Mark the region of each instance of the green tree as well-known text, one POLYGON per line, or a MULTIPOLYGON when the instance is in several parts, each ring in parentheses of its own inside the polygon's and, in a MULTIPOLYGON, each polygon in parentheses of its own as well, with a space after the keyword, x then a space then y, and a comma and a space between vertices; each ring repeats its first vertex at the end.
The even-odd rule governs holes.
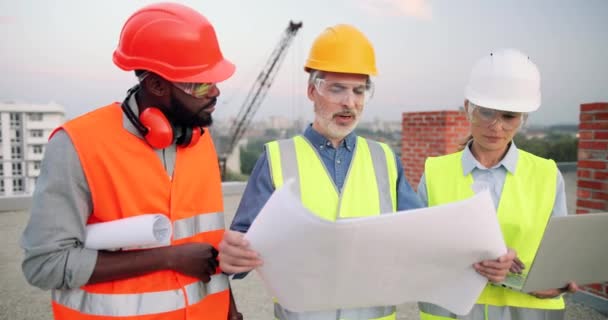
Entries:
POLYGON ((556 138, 554 142, 551 145, 551 147, 548 153, 548 157, 553 159, 558 162, 571 162, 577 160, 577 153, 578 139, 571 136, 563 135, 556 138))
POLYGON ((253 139, 248 142, 245 147, 240 148, 240 164, 241 173, 245 175, 250 175, 259 157, 264 150, 263 145, 268 142, 275 139, 264 138, 259 139, 253 139))
POLYGON ((246 175, 250 175, 256 162, 258 157, 258 153, 248 150, 242 147, 240 149, 240 167, 241 173, 246 175))
POLYGON ((577 153, 578 139, 572 135, 554 132, 550 132, 543 138, 527 138, 522 134, 518 134, 514 139, 517 146, 519 148, 541 157, 552 159, 557 162, 569 162, 577 160, 577 153))

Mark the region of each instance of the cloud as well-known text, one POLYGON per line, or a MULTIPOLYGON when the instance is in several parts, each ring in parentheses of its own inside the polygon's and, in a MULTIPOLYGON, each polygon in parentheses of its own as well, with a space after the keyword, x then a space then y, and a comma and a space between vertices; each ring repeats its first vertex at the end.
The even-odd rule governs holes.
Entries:
POLYGON ((15 24, 17 21, 16 17, 10 16, 4 16, 0 15, 0 25, 15 24))
POLYGON ((131 75, 131 73, 124 73, 117 69, 105 68, 107 67, 94 66, 87 68, 75 66, 68 67, 50 63, 46 65, 38 63, 28 63, 24 61, 20 61, 12 63, 0 62, 0 69, 18 73, 20 77, 27 79, 28 78, 55 79, 59 83, 62 81, 75 81, 98 82, 103 82, 116 80, 120 82, 120 79, 125 78, 125 74, 131 75))
POLYGON ((432 20, 432 9, 428 0, 362 0, 360 3, 363 9, 370 14, 378 16, 408 16, 427 21, 432 20))

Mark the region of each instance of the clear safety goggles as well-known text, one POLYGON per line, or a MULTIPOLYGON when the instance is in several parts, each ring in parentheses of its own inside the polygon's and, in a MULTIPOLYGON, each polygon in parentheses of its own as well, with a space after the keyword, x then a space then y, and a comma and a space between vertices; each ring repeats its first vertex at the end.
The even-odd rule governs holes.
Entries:
POLYGON ((524 113, 503 111, 482 107, 469 102, 469 110, 470 118, 473 124, 490 127, 499 121, 504 130, 509 131, 519 128, 524 123, 524 113))
POLYGON ((332 103, 341 103, 345 101, 350 101, 347 99, 352 99, 356 104, 363 105, 369 101, 372 97, 374 92, 374 88, 373 84, 370 80, 366 83, 344 82, 339 82, 318 78, 314 80, 314 86, 318 93, 332 103))
MULTIPOLYGON (((202 98, 206 96, 216 84, 214 83, 195 83, 175 82, 171 82, 173 85, 181 90, 185 93, 190 95, 196 98, 202 98)), ((141 82, 151 73, 145 72, 138 77, 139 82, 141 82)))

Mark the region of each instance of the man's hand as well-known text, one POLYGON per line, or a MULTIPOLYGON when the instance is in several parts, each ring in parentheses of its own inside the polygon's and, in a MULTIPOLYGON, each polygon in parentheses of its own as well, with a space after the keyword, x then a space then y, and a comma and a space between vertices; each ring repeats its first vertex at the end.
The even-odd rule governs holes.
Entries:
POLYGON ((226 231, 223 239, 219 245, 219 260, 222 271, 229 274, 248 272, 261 265, 262 265, 262 261, 259 257, 258 253, 250 249, 248 241, 243 238, 244 234, 236 231, 226 231))
POLYGON ((183 274, 201 279, 205 283, 209 282, 211 275, 215 274, 218 265, 217 256, 217 251, 214 247, 207 243, 189 243, 180 245, 148 249, 144 250, 119 251, 115 252, 99 251, 97 261, 93 272, 87 284, 92 284, 129 278, 143 275, 152 272, 169 269, 183 274))
POLYGON ((553 298, 563 293, 564 293, 568 292, 573 293, 579 290, 579 289, 578 285, 574 282, 569 282, 568 285, 562 288, 537 291, 530 293, 530 295, 532 295, 538 298, 542 299, 553 298))
POLYGON ((215 274, 218 266, 217 256, 218 252, 213 246, 207 243, 188 243, 171 247, 170 247, 168 263, 169 268, 185 275, 198 278, 205 283, 209 283, 211 275, 215 274))
POLYGON ((496 283, 502 282, 505 278, 511 267, 516 256, 516 252, 512 249, 508 249, 508 252, 504 255, 496 259, 492 260, 485 260, 474 264, 473 267, 477 272, 485 277, 490 281, 496 283))

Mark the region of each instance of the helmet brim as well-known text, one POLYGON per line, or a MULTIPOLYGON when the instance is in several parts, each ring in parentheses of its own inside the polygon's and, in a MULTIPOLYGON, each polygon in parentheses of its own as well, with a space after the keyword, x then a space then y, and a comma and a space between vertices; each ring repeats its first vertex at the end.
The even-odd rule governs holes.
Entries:
POLYGON ((213 66, 197 74, 191 76, 183 77, 173 79, 160 75, 168 80, 176 82, 201 83, 218 83, 226 80, 231 77, 234 73, 236 68, 234 64, 226 59, 222 59, 221 61, 217 63, 213 66))

